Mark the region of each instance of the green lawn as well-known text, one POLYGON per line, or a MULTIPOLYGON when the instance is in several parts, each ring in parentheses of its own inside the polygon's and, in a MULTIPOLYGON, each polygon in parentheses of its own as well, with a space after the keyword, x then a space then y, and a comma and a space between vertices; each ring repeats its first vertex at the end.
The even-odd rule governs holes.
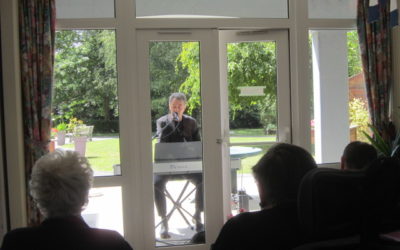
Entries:
POLYGON ((259 128, 255 129, 234 129, 230 130, 230 134, 234 136, 240 136, 244 135, 249 136, 263 136, 265 135, 264 130, 265 129, 259 128))
POLYGON ((253 147, 258 147, 262 148, 262 152, 260 154, 242 159, 241 163, 242 165, 242 169, 237 173, 250 173, 252 172, 251 169, 258 161, 270 147, 270 145, 266 145, 260 146, 261 145, 257 145, 253 147))
POLYGON ((265 136, 261 137, 257 136, 258 137, 244 136, 235 137, 237 136, 231 136, 230 138, 230 142, 233 143, 246 143, 263 142, 272 142, 276 141, 276 136, 265 136))
MULTIPOLYGON (((86 147, 86 156, 94 170, 99 171, 109 172, 113 172, 113 164, 120 164, 119 147, 119 138, 111 138, 113 139, 108 139, 96 141, 88 141, 86 147)), ((240 143, 263 142, 271 142, 275 141, 275 136, 259 136, 259 131, 254 132, 254 131, 239 130, 235 130, 235 134, 230 137, 230 143, 240 143), (253 134, 256 136, 249 136, 253 134)), ((257 145, 253 147, 260 147, 264 150, 260 154, 242 159, 242 170, 239 172, 247 173, 251 173, 251 167, 254 166, 261 157, 266 151, 270 147, 267 145, 263 145, 261 146, 257 145)), ((67 149, 73 149, 75 145, 71 144, 67 144, 60 147, 67 149)), ((153 140, 153 149, 156 142, 156 140, 153 140)), ((103 135, 99 137, 105 137, 103 135)), ((153 152, 154 155, 154 149, 153 152)))
MULTIPOLYGON (((108 139, 97 141, 88 141, 86 147, 86 156, 94 170, 100 171, 113 172, 113 164, 120 164, 119 147, 119 138, 114 138, 112 139, 108 139)), ((69 149, 74 149, 74 144, 67 144, 62 146, 62 148, 69 149)))

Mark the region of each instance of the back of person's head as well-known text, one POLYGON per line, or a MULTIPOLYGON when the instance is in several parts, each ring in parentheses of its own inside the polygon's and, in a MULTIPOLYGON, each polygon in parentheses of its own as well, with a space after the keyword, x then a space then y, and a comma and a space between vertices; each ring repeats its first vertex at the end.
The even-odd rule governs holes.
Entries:
POLYGON ((345 148, 342 156, 341 163, 341 168, 345 170, 363 170, 377 158, 377 152, 375 148, 371 145, 367 143, 358 141, 355 141, 348 144, 345 148))
POLYGON ((278 143, 270 148, 267 152, 252 169, 255 177, 258 183, 261 201, 261 206, 265 207, 269 205, 276 205, 285 202, 296 201, 300 182, 302 178, 308 171, 317 167, 314 159, 306 150, 298 146, 284 143, 278 143))
POLYGON ((30 185, 30 192, 42 214, 46 217, 57 217, 71 215, 80 215, 82 208, 88 203, 88 193, 93 180, 93 172, 86 158, 80 156, 76 151, 56 150, 53 152, 45 155, 36 162, 32 170, 30 185))

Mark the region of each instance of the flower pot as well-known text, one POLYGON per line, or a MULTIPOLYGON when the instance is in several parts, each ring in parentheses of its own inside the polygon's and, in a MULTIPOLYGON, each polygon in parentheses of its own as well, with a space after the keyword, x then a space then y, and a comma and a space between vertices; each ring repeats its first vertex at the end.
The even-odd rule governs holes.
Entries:
POLYGON ((48 150, 49 148, 49 152, 53 152, 55 149, 55 141, 53 140, 52 139, 49 143, 48 150))
POLYGON ((75 137, 74 140, 75 151, 77 151, 81 156, 85 156, 86 147, 87 137, 88 136, 83 136, 79 137, 75 137))
POLYGON ((60 146, 64 145, 65 144, 65 140, 66 132, 64 131, 60 131, 58 132, 57 133, 57 145, 60 146))

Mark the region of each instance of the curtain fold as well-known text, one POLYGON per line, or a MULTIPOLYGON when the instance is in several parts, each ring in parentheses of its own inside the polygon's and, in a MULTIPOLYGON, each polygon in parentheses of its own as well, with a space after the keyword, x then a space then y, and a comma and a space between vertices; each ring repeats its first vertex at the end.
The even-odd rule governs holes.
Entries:
POLYGON ((28 225, 35 225, 41 222, 41 216, 29 194, 28 184, 32 168, 36 160, 48 152, 48 145, 50 140, 51 118, 51 108, 54 58, 55 24, 55 0, 19 0, 19 23, 20 45, 21 73, 21 83, 22 97, 24 144, 25 168, 27 199, 27 211, 28 225))
POLYGON ((358 0, 357 24, 361 53, 363 69, 365 78, 369 111, 372 125, 378 129, 381 133, 385 133, 390 123, 390 109, 389 105, 390 99, 390 93, 392 85, 391 31, 390 22, 390 1, 386 0, 378 0, 378 18, 371 21, 372 17, 371 9, 369 5, 369 0, 358 0))

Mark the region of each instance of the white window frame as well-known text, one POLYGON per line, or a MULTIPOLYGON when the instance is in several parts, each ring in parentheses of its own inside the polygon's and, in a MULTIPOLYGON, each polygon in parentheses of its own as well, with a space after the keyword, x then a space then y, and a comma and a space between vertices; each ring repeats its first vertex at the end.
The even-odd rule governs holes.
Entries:
MULTIPOLYGON (((229 19, 164 19, 156 18, 136 19, 134 15, 135 11, 134 1, 116 0, 116 18, 100 19, 67 19, 57 20, 57 29, 80 29, 103 28, 116 30, 117 59, 120 111, 120 132, 121 160, 123 175, 110 178, 96 178, 95 187, 118 185, 122 186, 124 221, 132 221, 136 223, 124 223, 125 238, 137 249, 150 249, 145 246, 143 226, 147 223, 142 216, 144 207, 136 201, 146 200, 142 197, 144 192, 141 182, 142 170, 141 145, 139 144, 142 126, 139 115, 141 111, 139 84, 137 77, 137 54, 136 31, 142 29, 213 29, 217 28, 236 29, 287 29, 289 33, 291 100, 292 143, 299 145, 307 149, 311 149, 310 136, 310 91, 312 87, 310 80, 311 72, 307 63, 309 54, 308 37, 309 30, 318 29, 355 29, 357 20, 339 19, 308 19, 307 10, 307 0, 289 0, 289 19, 283 19, 229 19)), ((21 102, 18 36, 18 0, 0 0, 3 65, 5 87, 4 92, 5 109, 6 151, 10 197, 10 219, 12 228, 26 226, 25 187, 21 102)), ((209 240, 215 239, 218 230, 210 232, 209 240)), ((191 246, 192 249, 206 249, 206 245, 191 246)))

